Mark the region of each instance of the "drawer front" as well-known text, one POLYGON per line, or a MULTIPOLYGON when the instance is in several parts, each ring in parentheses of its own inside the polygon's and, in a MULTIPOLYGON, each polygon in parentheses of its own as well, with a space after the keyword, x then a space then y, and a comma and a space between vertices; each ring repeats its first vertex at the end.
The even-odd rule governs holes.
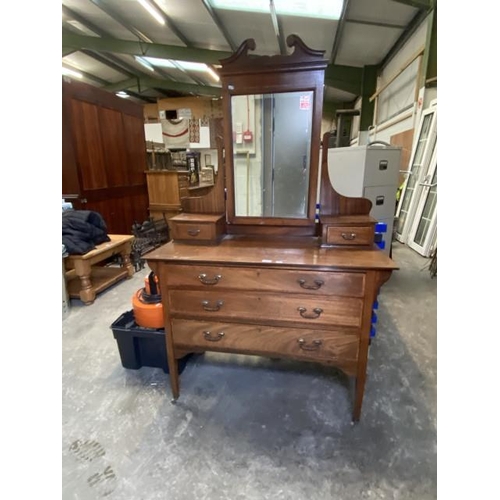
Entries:
POLYGON ((326 244, 359 246, 372 245, 374 241, 374 231, 373 226, 354 226, 350 227, 346 226, 331 226, 327 228, 326 235, 326 244))
POLYGON ((375 146, 367 149, 365 171, 364 186, 382 186, 389 185, 394 187, 394 193, 397 188, 399 175, 401 149, 389 149, 381 148, 379 149, 375 146))
POLYGON ((266 355, 280 357, 290 357, 296 359, 334 361, 342 361, 354 367, 357 361, 359 340, 358 336, 339 331, 318 331, 311 329, 280 328, 256 325, 235 324, 219 322, 179 320, 173 319, 172 324, 173 341, 176 348, 187 350, 195 348, 202 350, 212 350, 224 352, 235 352, 246 354, 266 355))
POLYGON ((299 293, 317 295, 332 295, 352 297, 364 297, 365 274, 360 272, 345 273, 341 272, 325 272, 248 268, 239 268, 193 265, 195 266, 177 265, 169 266, 163 278, 169 287, 198 288, 217 289, 232 289, 270 292, 299 293))
POLYGON ((364 191, 364 197, 368 199, 372 202, 372 207, 370 213, 371 216, 378 220, 394 217, 396 209, 396 189, 392 186, 380 186, 376 187, 367 187, 364 191))
POLYGON ((333 325, 349 327, 359 327, 361 323, 363 300, 358 298, 333 297, 318 296, 313 298, 306 295, 283 295, 255 292, 246 292, 236 293, 228 291, 182 290, 172 290, 168 292, 169 310, 172 317, 190 317, 233 320, 254 323, 265 322, 269 324, 288 323, 306 325, 311 327, 328 328, 333 325))
POLYGON ((170 221, 172 229, 172 238, 175 240, 190 240, 194 241, 201 240, 210 240, 215 239, 215 227, 213 224, 199 223, 179 223, 172 221, 170 221))

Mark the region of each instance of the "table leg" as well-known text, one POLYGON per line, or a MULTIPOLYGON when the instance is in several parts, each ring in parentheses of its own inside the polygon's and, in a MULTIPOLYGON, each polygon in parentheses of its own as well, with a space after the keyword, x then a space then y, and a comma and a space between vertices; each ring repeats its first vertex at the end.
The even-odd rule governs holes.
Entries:
POLYGON ((366 373, 362 373, 357 376, 355 380, 355 396, 353 412, 352 418, 353 422, 358 422, 360 419, 362 405, 364 393, 366 377, 366 373))
POLYGON ((131 262, 130 256, 131 252, 131 247, 130 243, 127 243, 124 248, 120 253, 123 261, 123 265, 127 270, 128 274, 128 278, 131 278, 134 274, 135 272, 134 267, 131 262))
MULTIPOLYGON (((179 376, 178 361, 174 353, 173 339, 172 338, 171 332, 166 332, 165 338, 167 349, 167 356, 169 372, 169 376, 171 387, 172 392, 173 400, 177 400, 179 396, 180 392, 179 385, 179 376)), ((166 322, 165 324, 167 325, 170 323, 166 322)))
POLYGON ((75 266, 75 271, 80 280, 80 289, 79 293, 80 299, 85 305, 89 305, 93 303, 95 299, 96 295, 91 279, 91 267, 89 263, 85 261, 78 261, 75 266))

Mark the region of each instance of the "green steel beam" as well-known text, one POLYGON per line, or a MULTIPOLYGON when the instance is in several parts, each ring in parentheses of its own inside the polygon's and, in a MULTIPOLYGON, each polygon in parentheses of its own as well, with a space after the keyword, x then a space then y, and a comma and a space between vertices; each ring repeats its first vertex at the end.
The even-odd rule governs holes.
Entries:
POLYGON ((228 58, 232 53, 223 51, 217 51, 205 49, 193 48, 136 41, 122 40, 105 37, 100 38, 64 33, 62 35, 62 45, 65 47, 70 47, 78 50, 83 48, 91 50, 141 56, 153 57, 196 62, 211 64, 219 64, 220 59, 228 58))
POLYGON ((360 124, 359 131, 366 131, 373 124, 375 101, 370 102, 369 97, 376 92, 378 68, 378 65, 368 65, 364 66, 363 73, 361 97, 362 98, 361 105, 360 124))
POLYGON ((334 65, 330 64, 326 69, 325 74, 325 85, 327 85, 356 95, 360 95, 363 75, 363 68, 339 65, 334 65))
POLYGON ((157 101, 157 99, 151 97, 145 96, 130 90, 127 91, 127 92, 130 96, 143 101, 147 103, 156 103, 157 101))
MULTIPOLYGON (((216 51, 205 49, 183 47, 136 41, 120 40, 107 37, 100 38, 73 34, 65 30, 62 34, 62 46, 76 50, 86 49, 99 52, 116 53, 198 62, 209 64, 218 64, 220 60, 230 56, 231 52, 216 51)), ((363 72, 363 68, 330 64, 327 68, 325 74, 325 84, 356 95, 360 95, 363 72)), ((214 89, 218 90, 216 96, 221 92, 215 87, 196 85, 191 85, 196 93, 205 90, 213 95, 214 89)), ((181 87, 190 85, 179 82, 172 82, 166 81, 170 85, 177 84, 180 88, 166 87, 174 90, 186 91, 181 87)), ((141 77, 141 82, 146 80, 141 77)))
POLYGON ((104 90, 115 92, 121 90, 125 90, 132 87, 138 86, 141 91, 147 88, 154 88, 170 90, 174 90, 185 93, 193 93, 201 95, 206 95, 221 96, 222 92, 222 89, 218 87, 204 86, 184 83, 146 77, 142 77, 140 78, 132 78, 116 83, 110 84, 104 87, 104 90))
POLYGON ((62 55, 63 59, 64 57, 73 53, 77 51, 77 49, 69 47, 64 47, 63 45, 62 50, 62 55))
POLYGON ((419 88, 424 87, 429 80, 434 81, 437 77, 437 5, 432 11, 428 20, 427 35, 423 61, 423 67, 419 88))

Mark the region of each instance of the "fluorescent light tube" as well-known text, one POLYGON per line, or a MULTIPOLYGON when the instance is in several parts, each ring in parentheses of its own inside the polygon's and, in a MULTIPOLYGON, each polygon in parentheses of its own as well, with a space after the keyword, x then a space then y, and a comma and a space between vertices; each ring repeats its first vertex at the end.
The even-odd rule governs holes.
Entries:
POLYGON ((154 69, 152 65, 146 60, 142 57, 136 56, 134 56, 136 61, 138 62, 150 71, 154 72, 154 69))
POLYGON ((164 19, 158 11, 146 0, 138 0, 138 1, 150 14, 156 21, 162 25, 166 24, 164 19))
POLYGON ((154 66, 161 67, 170 68, 174 68, 176 67, 174 63, 171 60, 159 58, 149 57, 143 57, 144 61, 145 60, 154 66))
POLYGON ((122 91, 120 91, 116 93, 117 96, 123 98, 128 98, 129 96, 126 92, 122 91))
POLYGON ((187 70, 202 71, 206 72, 207 70, 207 65, 203 63, 194 62, 186 61, 174 61, 180 66, 184 69, 187 70))
POLYGON ((89 35, 90 36, 98 37, 99 35, 78 21, 74 20, 68 20, 67 23, 85 34, 89 35))
POLYGON ((207 66, 206 71, 206 72, 210 74, 215 81, 219 81, 220 79, 219 75, 211 68, 207 66))
POLYGON ((80 72, 63 67, 62 68, 62 74, 68 76, 72 76, 80 79, 84 77, 83 76, 80 72))

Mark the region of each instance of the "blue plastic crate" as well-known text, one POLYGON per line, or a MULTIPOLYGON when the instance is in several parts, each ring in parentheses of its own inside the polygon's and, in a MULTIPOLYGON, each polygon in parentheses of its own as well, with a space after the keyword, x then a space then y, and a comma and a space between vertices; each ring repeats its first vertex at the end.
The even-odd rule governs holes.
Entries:
POLYGON ((378 222, 375 226, 375 232, 382 233, 386 233, 387 231, 387 223, 382 222, 378 222))

